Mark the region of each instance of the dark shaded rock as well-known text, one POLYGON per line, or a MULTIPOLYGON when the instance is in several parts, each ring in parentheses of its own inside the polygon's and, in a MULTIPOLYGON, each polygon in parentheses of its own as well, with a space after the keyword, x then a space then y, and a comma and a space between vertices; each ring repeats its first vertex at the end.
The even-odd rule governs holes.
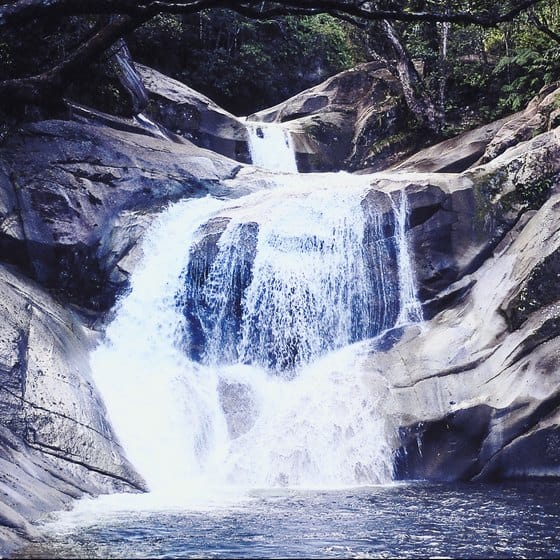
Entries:
POLYGON ((229 362, 236 360, 241 326, 243 296, 252 279, 252 265, 255 258, 259 226, 254 221, 236 225, 235 245, 226 244, 222 249, 217 245, 230 222, 230 217, 219 216, 206 223, 198 232, 199 240, 193 244, 187 269, 184 273, 185 283, 184 291, 176 295, 177 305, 181 308, 186 319, 186 331, 183 337, 187 352, 194 360, 204 361, 210 346, 220 348, 220 361, 229 362), (223 275, 227 275, 228 282, 223 282, 223 275), (221 258, 220 263, 215 263, 220 253, 221 258))
POLYGON ((445 481, 468 480, 479 472, 479 455, 482 444, 487 434, 492 411, 489 406, 481 405, 470 409, 457 411, 446 415, 443 419, 429 422, 420 422, 412 426, 399 428, 399 436, 402 444, 396 454, 395 463, 395 477, 400 480, 406 479, 411 480, 415 479, 445 481))
POLYGON ((541 421, 560 406, 560 394, 539 403, 523 403, 501 410, 483 404, 448 414, 441 420, 421 422, 414 425, 400 428, 399 435, 402 444, 395 454, 395 471, 397 479, 417 479, 439 481, 475 480, 484 481, 496 481, 515 478, 557 477, 560 472, 560 436, 558 425, 540 425, 541 421))
POLYGON ((560 468, 560 428, 556 424, 534 431, 517 439, 504 448, 482 473, 480 479, 493 481, 507 479, 548 478, 558 479, 560 468))
POLYGON ((213 101, 182 83, 141 64, 135 64, 150 95, 150 101, 147 112, 150 116, 173 132, 186 138, 197 145, 241 162, 250 164, 251 160, 248 149, 248 140, 247 131, 243 122, 217 105, 213 101))

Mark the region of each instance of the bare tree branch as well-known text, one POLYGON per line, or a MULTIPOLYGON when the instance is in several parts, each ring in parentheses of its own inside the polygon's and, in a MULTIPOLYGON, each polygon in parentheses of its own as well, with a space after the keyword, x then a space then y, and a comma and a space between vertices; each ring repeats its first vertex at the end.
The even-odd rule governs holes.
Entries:
POLYGON ((372 21, 380 21, 387 20, 409 22, 448 22, 463 25, 477 25, 489 28, 514 19, 520 14, 545 0, 521 0, 515 7, 501 13, 491 14, 484 12, 479 13, 464 11, 455 12, 444 10, 440 12, 393 10, 377 9, 373 3, 353 0, 277 0, 273 1, 249 0, 238 2, 227 0, 77 0, 15 0, 11 2, 0 4, 0 27, 23 23, 35 18, 50 16, 64 16, 94 14, 118 14, 144 18, 160 13, 185 14, 212 8, 223 8, 232 10, 252 18, 264 19, 291 14, 315 14, 320 12, 372 21))
POLYGON ((118 16, 91 37, 67 58, 55 66, 40 74, 33 76, 0 82, 0 98, 12 97, 22 101, 35 102, 48 93, 46 97, 50 97, 57 92, 61 92, 64 87, 78 71, 98 56, 121 37, 136 28, 142 22, 127 16, 118 16))

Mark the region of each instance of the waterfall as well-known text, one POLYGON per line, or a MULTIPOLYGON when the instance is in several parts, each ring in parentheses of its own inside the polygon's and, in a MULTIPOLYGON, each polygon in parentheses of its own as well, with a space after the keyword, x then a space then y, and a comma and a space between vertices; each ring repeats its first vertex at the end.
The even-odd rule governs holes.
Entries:
POLYGON ((261 167, 268 170, 295 173, 298 171, 295 154, 291 137, 288 131, 278 123, 252 123, 246 122, 249 136, 249 149, 251 156, 253 165, 261 167))
POLYGON ((394 204, 394 212, 396 220, 396 237, 398 241, 398 266, 400 273, 400 311, 397 321, 398 325, 421 321, 423 317, 422 308, 416 294, 415 276, 414 275, 408 247, 408 242, 406 234, 406 230, 408 215, 408 199, 404 191, 399 192, 400 204, 394 204))
POLYGON ((204 243, 193 253, 184 274, 186 287, 179 298, 186 317, 186 344, 192 357, 208 363, 219 364, 239 361, 279 371, 285 371, 311 362, 331 351, 375 335, 394 325, 399 313, 399 303, 397 255, 404 252, 396 236, 384 238, 381 215, 374 213, 365 214, 361 204, 369 185, 365 179, 351 181, 343 176, 331 175, 329 184, 316 188, 313 177, 300 178, 297 189, 283 189, 274 193, 253 197, 254 218, 248 222, 231 219, 215 247, 216 253, 210 260, 204 243))
POLYGON ((385 387, 355 368, 356 344, 399 324, 420 319, 406 237, 406 196, 393 204, 388 194, 377 192, 386 209, 364 203, 371 190, 371 177, 342 174, 294 176, 293 185, 256 193, 229 202, 207 198, 178 203, 163 213, 145 237, 143 262, 133 274, 130 293, 121 301, 103 343, 92 355, 93 374, 105 401, 110 419, 130 458, 153 491, 178 497, 194 488, 299 486, 304 487, 336 487, 389 482, 392 475, 392 457, 382 400, 385 387))

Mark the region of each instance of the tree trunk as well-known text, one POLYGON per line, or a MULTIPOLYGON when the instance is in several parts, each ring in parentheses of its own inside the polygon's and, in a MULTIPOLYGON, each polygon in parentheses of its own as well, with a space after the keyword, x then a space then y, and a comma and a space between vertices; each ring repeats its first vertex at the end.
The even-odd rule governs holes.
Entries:
POLYGON ((128 48, 124 39, 120 39, 117 44, 119 47, 111 58, 117 66, 117 71, 119 82, 128 95, 132 113, 132 117, 142 112, 148 106, 148 95, 143 82, 134 65, 128 48))
POLYGON ((448 56, 448 40, 451 25, 447 22, 443 22, 438 25, 440 33, 439 65, 438 94, 438 109, 442 117, 442 125, 444 124, 445 114, 445 109, 447 90, 448 64, 447 60, 448 56))
POLYGON ((0 100, 4 100, 14 103, 36 105, 46 105, 59 104, 64 91, 73 78, 119 39, 139 25, 138 20, 125 16, 118 16, 93 35, 72 54, 61 62, 50 69, 38 75, 0 82, 0 100))
POLYGON ((441 132, 443 121, 443 115, 436 107, 430 96, 426 92, 423 83, 408 53, 402 43, 393 25, 389 21, 384 20, 381 27, 385 38, 391 46, 396 58, 396 68, 403 92, 407 105, 419 122, 437 134, 441 132))

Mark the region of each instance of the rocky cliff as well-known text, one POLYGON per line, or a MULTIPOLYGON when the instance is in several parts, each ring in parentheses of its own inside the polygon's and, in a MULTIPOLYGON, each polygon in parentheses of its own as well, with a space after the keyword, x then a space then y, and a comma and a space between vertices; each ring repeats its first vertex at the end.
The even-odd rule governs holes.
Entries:
MULTIPOLYGON (((336 79, 349 80, 347 91, 358 90, 344 102, 329 97, 336 81, 324 84, 324 101, 294 100, 287 106, 258 115, 261 120, 289 120, 301 147, 318 168, 321 150, 345 140, 344 160, 352 160, 352 145, 375 154, 375 166, 402 165, 395 170, 369 176, 371 187, 363 205, 381 203, 392 192, 405 189, 410 205, 408 232, 426 323, 392 331, 361 344, 355 364, 384 387, 387 417, 393 427, 396 471, 399 477, 444 480, 560 475, 558 331, 558 289, 560 137, 553 108, 559 92, 547 90, 523 113, 456 140, 453 149, 440 145, 405 162, 380 159, 383 151, 371 147, 383 139, 365 132, 357 143, 354 128, 347 126, 344 105, 359 107, 368 129, 389 132, 384 101, 391 91, 367 101, 369 84, 351 73, 336 79), (335 125, 316 135, 305 131, 316 116, 335 125), (311 113, 298 117, 300 105, 311 113)), ((34 537, 33 523, 43 512, 59 509, 83 494, 142 490, 145 484, 124 457, 90 377, 87 355, 106 324, 118 294, 127 290, 129 275, 140 255, 138 241, 159 210, 181 198, 211 195, 235 198, 271 186, 275 176, 225 157, 238 155, 244 132, 226 115, 214 122, 205 112, 210 105, 202 98, 198 118, 186 116, 169 131, 141 119, 118 119, 75 107, 73 119, 32 122, 11 133, 0 146, 0 312, 2 316, 0 344, 0 462, 0 554, 5 554, 23 538, 34 537), (216 151, 205 150, 185 139, 188 135, 216 151)), ((142 68, 153 100, 152 115, 168 120, 186 99, 149 82, 156 75, 142 68)), ((386 79, 375 64, 368 69, 376 80, 386 79)), ((220 237, 218 222, 206 249, 220 237)), ((248 223, 258 223, 247 208, 248 223)))

